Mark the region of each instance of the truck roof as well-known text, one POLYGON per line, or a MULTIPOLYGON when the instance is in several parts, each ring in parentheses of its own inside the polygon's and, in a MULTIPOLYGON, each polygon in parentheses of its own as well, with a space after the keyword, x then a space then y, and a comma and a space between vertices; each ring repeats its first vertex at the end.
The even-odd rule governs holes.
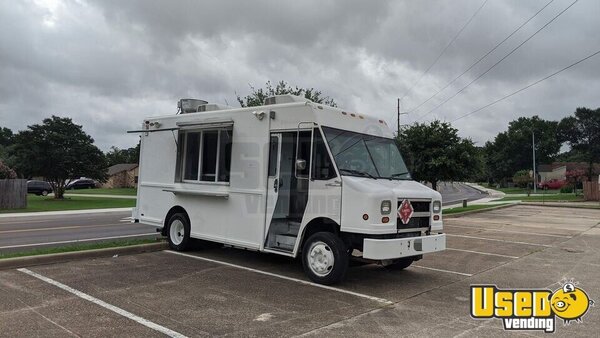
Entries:
POLYGON ((300 123, 302 127, 307 127, 306 123, 316 123, 322 126, 337 128, 380 137, 393 138, 393 133, 384 120, 369 115, 349 111, 313 102, 307 99, 303 102, 293 102, 250 107, 224 109, 173 115, 167 115, 144 118, 144 124, 151 123, 160 123, 160 128, 175 128, 178 124, 195 122, 208 123, 219 123, 229 121, 234 122, 237 116, 244 114, 254 114, 258 119, 261 114, 265 118, 273 118, 271 122, 271 130, 282 130, 297 129, 300 123))

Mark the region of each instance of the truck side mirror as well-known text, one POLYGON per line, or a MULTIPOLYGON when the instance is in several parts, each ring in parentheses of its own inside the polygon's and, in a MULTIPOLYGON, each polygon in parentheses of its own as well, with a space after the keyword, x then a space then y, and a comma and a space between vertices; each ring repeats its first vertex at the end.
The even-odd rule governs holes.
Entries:
POLYGON ((295 164, 296 166, 296 170, 305 170, 306 168, 306 160, 302 159, 297 159, 295 164))

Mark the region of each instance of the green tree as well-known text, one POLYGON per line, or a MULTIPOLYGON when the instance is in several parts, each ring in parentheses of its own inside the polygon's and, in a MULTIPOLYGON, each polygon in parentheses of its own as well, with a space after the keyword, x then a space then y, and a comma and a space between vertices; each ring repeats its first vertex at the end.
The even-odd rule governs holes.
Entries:
POLYGON ((13 133, 11 129, 4 127, 0 127, 0 159, 6 159, 7 155, 7 149, 12 143, 13 137, 13 133))
POLYGON ((590 182, 594 173, 594 163, 600 162, 600 107, 595 110, 587 108, 577 108, 574 115, 562 119, 558 127, 558 131, 559 139, 568 143, 572 150, 579 152, 588 164, 587 178, 590 182))
POLYGON ((17 172, 26 177, 42 176, 52 185, 56 199, 63 199, 65 187, 73 178, 86 177, 102 181, 106 179, 106 161, 103 153, 94 144, 94 140, 84 132, 82 126, 74 124, 71 119, 54 116, 44 119, 42 124, 29 125, 27 130, 21 131, 14 136, 14 143, 10 150, 15 160, 17 172))
POLYGON ((476 148, 470 139, 461 139, 457 133, 457 129, 453 128, 448 122, 433 121, 429 124, 416 123, 401 131, 398 139, 401 150, 414 179, 431 183, 433 189, 437 189, 437 182, 442 180, 453 181, 459 181, 467 179, 477 173, 479 162, 476 148))
POLYGON ((549 121, 541 119, 537 116, 530 117, 532 118, 522 117, 509 123, 508 130, 497 135, 493 141, 486 143, 485 148, 487 169, 493 181, 500 182, 512 177, 515 172, 527 169, 532 169, 533 164, 532 143, 532 132, 535 136, 536 163, 546 163, 553 160, 560 150, 561 143, 557 136, 558 121, 549 121))
POLYGON ((132 147, 127 149, 120 149, 114 146, 110 148, 110 150, 105 154, 107 161, 107 165, 110 166, 123 163, 139 163, 140 143, 136 147, 132 147))
POLYGON ((327 96, 323 96, 322 92, 314 89, 315 88, 299 88, 298 86, 292 87, 285 81, 280 81, 274 87, 269 80, 265 85, 265 88, 261 88, 257 89, 250 85, 252 93, 244 97, 237 96, 237 100, 241 107, 246 107, 259 106, 263 105, 266 98, 276 95, 292 94, 293 95, 302 96, 314 102, 336 107, 338 106, 333 99, 327 96))

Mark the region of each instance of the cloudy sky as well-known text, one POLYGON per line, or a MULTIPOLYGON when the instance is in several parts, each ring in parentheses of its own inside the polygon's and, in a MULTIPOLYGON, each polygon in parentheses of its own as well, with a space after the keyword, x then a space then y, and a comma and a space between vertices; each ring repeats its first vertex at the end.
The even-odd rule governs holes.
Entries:
MULTIPOLYGON (((395 126, 396 100, 408 93, 402 101, 403 110, 412 110, 461 73, 551 0, 489 0, 428 72, 424 73, 482 4, 484 0, 408 1, 150 1, 21 0, 0 2, 0 124, 16 131, 53 114, 71 117, 93 136, 103 151, 113 145, 123 148, 134 146, 138 136, 125 134, 125 130, 137 128, 143 117, 175 113, 177 98, 194 97, 237 106, 236 93, 244 95, 250 91, 249 84, 259 87, 267 81, 285 80, 294 85, 317 88, 335 99, 340 107, 377 116, 395 126)), ((600 49, 600 0, 581 0, 487 74, 433 112, 423 115, 454 94, 539 29, 575 0, 554 0, 536 17, 469 72, 417 110, 401 118, 407 123, 437 119, 451 121, 568 65, 600 49)), ((454 123, 462 135, 481 144, 506 128, 508 122, 519 116, 539 115, 548 119, 557 119, 572 113, 577 106, 600 107, 600 59, 599 55, 528 90, 454 123)))

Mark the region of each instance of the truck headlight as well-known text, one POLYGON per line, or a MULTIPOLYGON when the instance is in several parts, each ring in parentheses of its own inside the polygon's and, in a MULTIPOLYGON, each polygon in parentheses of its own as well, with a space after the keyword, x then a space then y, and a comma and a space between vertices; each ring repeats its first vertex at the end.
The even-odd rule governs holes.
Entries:
POLYGON ((390 200, 385 200, 381 202, 381 206, 380 208, 381 214, 386 215, 390 214, 391 212, 392 204, 390 200))
POLYGON ((440 213, 442 208, 441 201, 434 201, 433 204, 432 209, 433 213, 440 213))

